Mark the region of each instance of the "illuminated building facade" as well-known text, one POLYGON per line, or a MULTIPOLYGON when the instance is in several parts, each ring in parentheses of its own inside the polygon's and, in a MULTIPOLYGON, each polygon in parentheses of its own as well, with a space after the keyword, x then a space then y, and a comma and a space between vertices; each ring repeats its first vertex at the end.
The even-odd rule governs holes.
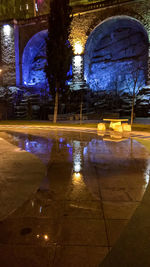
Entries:
MULTIPOLYGON (((49 13, 50 0, 1 0, 0 9, 0 20, 13 19, 11 18, 20 19, 25 19, 30 18, 36 16, 47 14, 49 13)), ((86 0, 70 0, 70 5, 73 6, 81 5, 85 5, 93 3, 99 2, 101 1, 95 0, 96 1, 86 0)))
MULTIPOLYGON (((74 50, 73 67, 73 82, 71 86, 72 89, 80 89, 85 86, 85 81, 93 91, 106 90, 118 90, 123 89, 127 86, 126 81, 129 77, 128 73, 137 66, 140 66, 142 70, 139 76, 144 82, 143 87, 149 80, 148 72, 149 56, 150 20, 150 1, 123 0, 115 1, 89 1, 71 0, 70 3, 73 7, 74 18, 73 19, 70 40, 74 50)), ((47 35, 49 6, 49 1, 39 0, 30 1, 14 0, 12 1, 8 0, 1 4, 0 10, 1 18, 5 21, 1 21, 1 64, 3 68, 3 85, 31 86, 38 87, 45 86, 46 80, 44 69, 46 62, 46 44, 45 40, 47 35), (15 18, 15 20, 7 21, 3 18, 9 18, 5 14, 8 14, 10 18, 15 18)))

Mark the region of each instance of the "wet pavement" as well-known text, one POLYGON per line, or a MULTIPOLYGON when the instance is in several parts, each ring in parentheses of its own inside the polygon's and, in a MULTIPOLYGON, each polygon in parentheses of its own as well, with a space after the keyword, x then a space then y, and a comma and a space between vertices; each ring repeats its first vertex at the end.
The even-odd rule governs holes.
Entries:
POLYGON ((18 267, 30 266, 35 267, 41 266, 48 267, 81 267, 97 267, 111 249, 119 237, 124 228, 127 224, 142 198, 149 181, 149 172, 150 168, 149 155, 143 146, 133 139, 128 139, 112 141, 110 137, 101 137, 94 133, 70 132, 57 130, 25 129, 15 129, 15 133, 9 130, 4 133, 1 132, 1 136, 20 148, 37 156, 47 166, 47 173, 41 182, 39 189, 18 209, 5 220, 0 222, 0 266, 3 267, 7 266, 18 267))

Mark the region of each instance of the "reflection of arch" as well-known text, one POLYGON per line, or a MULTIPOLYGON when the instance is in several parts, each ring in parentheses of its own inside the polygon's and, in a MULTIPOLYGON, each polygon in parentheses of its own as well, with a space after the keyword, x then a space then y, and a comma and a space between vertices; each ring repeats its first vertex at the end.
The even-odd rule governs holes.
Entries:
POLYGON ((145 75, 147 70, 148 50, 148 45, 149 41, 147 32, 141 23, 137 20, 128 16, 116 16, 105 20, 96 27, 91 33, 88 38, 85 48, 85 59, 84 63, 85 67, 85 78, 87 82, 93 90, 102 89, 113 89, 113 85, 116 80, 124 87, 123 82, 126 78, 126 73, 127 67, 129 64, 131 68, 135 63, 135 65, 139 62, 144 62, 142 63, 145 67, 145 75))
POLYGON ((46 61, 46 44, 47 30, 43 30, 43 31, 36 33, 28 42, 24 50, 22 58, 22 80, 25 85, 40 85, 45 83, 45 77, 44 68, 46 61))

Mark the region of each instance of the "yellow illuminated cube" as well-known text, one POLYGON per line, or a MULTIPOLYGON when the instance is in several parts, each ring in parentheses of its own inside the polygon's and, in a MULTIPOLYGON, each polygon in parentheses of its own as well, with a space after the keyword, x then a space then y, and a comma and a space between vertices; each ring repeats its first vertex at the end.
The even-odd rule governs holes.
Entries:
POLYGON ((122 125, 115 125, 114 127, 114 131, 121 132, 123 132, 123 129, 122 125))
POLYGON ((131 130, 131 125, 127 124, 122 124, 123 131, 127 131, 130 132, 131 130))
POLYGON ((105 131, 106 129, 106 127, 104 123, 98 123, 97 128, 97 130, 101 131, 105 131))
POLYGON ((121 126, 121 122, 111 122, 109 127, 113 129, 115 129, 116 126, 121 126))

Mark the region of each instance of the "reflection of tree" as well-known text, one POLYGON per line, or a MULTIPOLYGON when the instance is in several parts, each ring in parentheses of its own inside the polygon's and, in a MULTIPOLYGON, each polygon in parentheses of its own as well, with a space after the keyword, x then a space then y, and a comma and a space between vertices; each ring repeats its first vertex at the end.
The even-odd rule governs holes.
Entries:
POLYGON ((69 150, 69 149, 66 145, 66 140, 58 137, 56 132, 56 138, 53 142, 51 150, 50 159, 48 166, 48 170, 47 177, 49 183, 49 187, 51 194, 53 194, 56 199, 62 199, 66 193, 68 189, 70 181, 71 174, 72 168, 72 163, 70 159, 69 150))

